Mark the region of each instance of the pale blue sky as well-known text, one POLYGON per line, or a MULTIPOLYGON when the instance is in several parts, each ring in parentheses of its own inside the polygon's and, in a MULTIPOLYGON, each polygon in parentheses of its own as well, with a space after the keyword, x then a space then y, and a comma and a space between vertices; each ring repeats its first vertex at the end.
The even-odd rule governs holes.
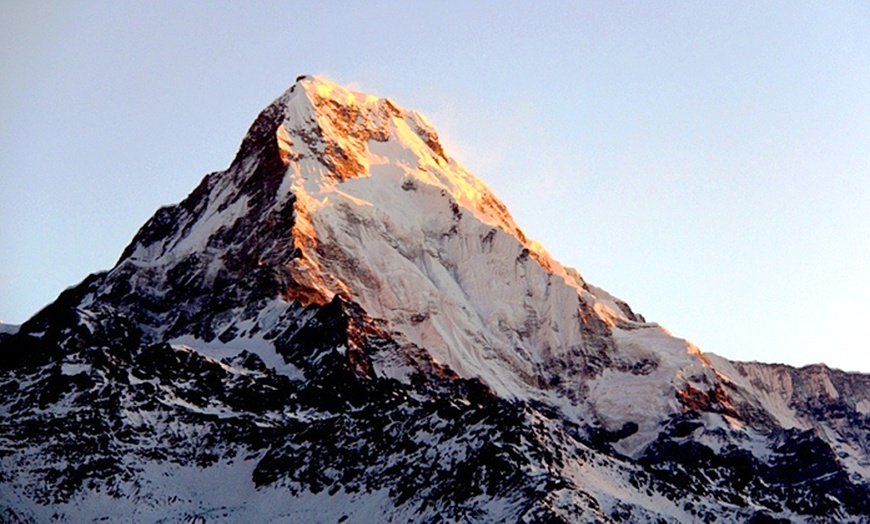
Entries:
POLYGON ((638 311, 708 350, 733 358, 805 364, 822 361, 844 369, 870 371, 870 42, 870 2, 625 2, 396 2, 392 3, 180 2, 0 2, 0 320, 18 324, 90 272, 111 267, 136 231, 159 206, 181 200, 207 172, 226 168, 253 117, 302 73, 320 74, 424 112, 435 125, 450 151, 500 195, 525 231, 589 280, 628 301, 638 311))

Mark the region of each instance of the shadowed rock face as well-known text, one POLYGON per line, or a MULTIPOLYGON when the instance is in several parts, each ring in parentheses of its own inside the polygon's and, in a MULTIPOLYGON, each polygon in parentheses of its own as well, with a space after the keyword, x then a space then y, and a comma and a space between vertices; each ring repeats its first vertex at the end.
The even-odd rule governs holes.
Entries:
POLYGON ((381 521, 386 520, 704 522, 800 520, 841 521, 870 519, 870 377, 814 366, 803 368, 727 361, 676 338, 557 261, 522 233, 502 203, 444 150, 426 118, 388 100, 357 93, 314 77, 303 77, 257 117, 228 170, 208 175, 182 203, 162 208, 141 228, 112 270, 91 275, 25 323, 17 333, 0 333, 0 520, 41 522, 56 518, 76 520, 381 521))

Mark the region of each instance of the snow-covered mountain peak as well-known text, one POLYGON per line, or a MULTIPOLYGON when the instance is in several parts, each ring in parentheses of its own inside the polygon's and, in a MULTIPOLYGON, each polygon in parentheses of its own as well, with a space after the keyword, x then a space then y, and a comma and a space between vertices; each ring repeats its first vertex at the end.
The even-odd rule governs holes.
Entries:
POLYGON ((869 515, 870 377, 831 370, 733 362, 708 354, 631 311, 629 306, 557 262, 524 234, 491 191, 444 150, 427 119, 390 101, 350 90, 317 77, 302 77, 255 119, 229 169, 209 174, 182 203, 161 208, 140 230, 111 271, 92 274, 18 328, 0 326, 0 520, 235 521, 303 520, 364 522, 406 520, 713 522, 833 519, 849 521, 869 515))
POLYGON ((390 100, 359 93, 315 77, 303 77, 274 104, 282 112, 273 135, 284 169, 279 195, 292 195, 294 212, 293 245, 298 254, 288 265, 294 279, 312 291, 306 298, 326 304, 336 294, 358 302, 369 314, 387 321, 392 329, 463 375, 480 377, 505 395, 515 395, 527 386, 537 388, 548 361, 563 359, 580 348, 595 348, 592 353, 613 352, 606 330, 623 324, 644 324, 626 305, 602 290, 587 285, 576 271, 561 266, 538 244, 528 239, 490 189, 445 152, 429 122, 419 113, 402 108, 390 100), (603 336, 601 344, 591 346, 586 338, 603 336))
MULTIPOLYGON (((444 150, 432 125, 422 113, 404 108, 390 100, 352 90, 320 77, 307 75, 298 78, 297 83, 274 103, 283 107, 284 118, 274 133, 283 163, 291 167, 288 179, 293 180, 295 190, 301 188, 311 195, 342 191, 336 187, 346 180, 362 177, 375 177, 378 184, 394 184, 398 180, 405 189, 422 185, 436 188, 446 193, 459 208, 470 212, 480 221, 498 228, 516 238, 540 264, 569 281, 580 281, 578 272, 563 267, 537 242, 528 238, 514 221, 506 207, 480 179, 470 173, 444 150), (315 160, 313 168, 305 169, 291 163, 307 160, 315 160)), ((618 308, 605 316, 614 318, 622 315, 618 308)), ((377 206, 384 202, 368 202, 377 206)))
MULTIPOLYGON (((584 281, 578 272, 561 265, 522 232, 505 207, 486 186, 444 150, 427 119, 388 100, 353 91, 316 77, 304 77, 266 108, 253 123, 230 169, 209 175, 184 203, 160 210, 132 241, 102 290, 131 289, 159 300, 168 293, 186 294, 179 286, 215 287, 268 270, 283 300, 323 306, 338 295, 380 321, 401 343, 425 349, 434 361, 465 377, 479 378, 504 397, 578 397, 605 368, 614 367, 642 382, 647 375, 630 371, 658 369, 673 389, 676 376, 695 376, 685 370, 706 365, 693 347, 633 313, 625 303, 584 281)), ((169 321, 160 312, 152 322, 155 339, 170 334, 187 342, 186 316, 169 321)), ((230 320, 218 330, 243 336, 261 329, 262 320, 230 320)), ((632 402, 618 399, 619 389, 595 388, 612 405, 632 402)), ((660 417, 679 408, 671 401, 656 403, 660 417)), ((572 400, 572 410, 589 411, 572 400)), ((375 372, 393 373, 375 364, 375 372)))
POLYGON ((384 141, 399 136, 410 153, 424 162, 446 162, 442 148, 430 123, 419 113, 401 108, 390 100, 352 90, 320 77, 306 75, 298 78, 296 83, 271 105, 283 113, 276 136, 287 164, 299 155, 318 154, 335 163, 329 176, 342 180, 363 175, 367 166, 366 143, 371 140, 384 141))
MULTIPOLYGON (((580 289, 584 285, 578 273, 561 265, 538 243, 527 237, 514 221, 506 207, 480 179, 470 173, 444 150, 431 123, 419 112, 403 108, 391 100, 354 91, 317 76, 305 75, 268 107, 249 132, 239 156, 243 159, 253 157, 245 143, 275 144, 282 163, 287 167, 281 193, 308 196, 296 205, 299 216, 304 219, 307 212, 329 203, 329 194, 352 195, 342 183, 350 179, 373 178, 371 185, 432 188, 447 196, 458 209, 469 213, 480 221, 503 231, 517 239, 530 256, 551 272, 560 276, 580 289)), ((599 307, 607 319, 624 318, 619 307, 607 312, 603 302, 599 307)), ((367 202, 375 207, 388 206, 397 202, 371 201, 364 196, 354 195, 358 203, 367 202)), ((422 210, 415 208, 398 210, 407 217, 418 214, 422 210)), ((246 165, 241 176, 248 176, 256 170, 246 165)))

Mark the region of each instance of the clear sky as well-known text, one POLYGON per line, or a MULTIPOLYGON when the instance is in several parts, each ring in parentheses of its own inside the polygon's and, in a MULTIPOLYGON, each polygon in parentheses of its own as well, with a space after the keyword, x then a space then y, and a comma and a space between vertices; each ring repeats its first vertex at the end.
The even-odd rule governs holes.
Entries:
POLYGON ((628 301, 634 309, 707 350, 737 359, 807 364, 821 361, 848 370, 870 370, 870 2, 299 2, 25 2, 0 0, 0 320, 18 324, 92 271, 110 268, 136 231, 159 206, 180 201, 206 173, 227 167, 254 116, 304 73, 319 74, 423 112, 433 122, 448 150, 501 196, 524 231, 589 280, 628 301))

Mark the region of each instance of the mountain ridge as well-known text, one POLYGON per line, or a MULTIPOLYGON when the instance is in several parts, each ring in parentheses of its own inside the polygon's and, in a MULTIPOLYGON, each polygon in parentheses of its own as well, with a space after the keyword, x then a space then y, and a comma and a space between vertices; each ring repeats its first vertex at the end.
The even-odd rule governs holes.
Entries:
POLYGON ((17 520, 45 520, 53 511, 73 520, 106 517, 144 520, 280 518, 411 520, 650 521, 863 518, 870 514, 870 377, 836 370, 735 362, 707 353, 633 312, 625 302, 592 285, 525 236, 493 192, 446 153, 426 118, 385 99, 351 91, 320 78, 304 76, 258 115, 227 170, 208 174, 183 202, 159 209, 134 237, 113 269, 87 277, 11 334, 0 334, 2 492, 0 506, 17 520), (223 505, 222 471, 233 489, 251 496, 223 505), (175 497, 161 486, 157 472, 188 495, 175 497), (185 484, 208 478, 209 492, 185 484))

